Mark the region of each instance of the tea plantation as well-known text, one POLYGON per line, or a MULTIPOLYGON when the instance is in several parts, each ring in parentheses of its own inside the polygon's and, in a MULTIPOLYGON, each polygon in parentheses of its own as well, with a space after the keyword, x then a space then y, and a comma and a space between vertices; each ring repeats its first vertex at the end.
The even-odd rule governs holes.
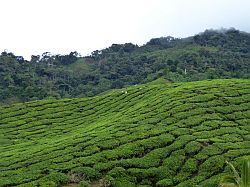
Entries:
POLYGON ((250 80, 227 79, 229 80, 211 80, 195 82, 170 84, 166 83, 138 85, 111 91, 101 95, 89 98, 83 98, 35 101, 0 107, 0 186, 18 186, 23 187, 44 186, 61 186, 67 184, 88 181, 97 183, 101 186, 115 186, 120 187, 145 186, 169 187, 167 186, 188 187, 198 186, 211 187, 217 186, 220 177, 231 172, 230 168, 224 163, 227 159, 239 169, 243 159, 250 158, 250 80))

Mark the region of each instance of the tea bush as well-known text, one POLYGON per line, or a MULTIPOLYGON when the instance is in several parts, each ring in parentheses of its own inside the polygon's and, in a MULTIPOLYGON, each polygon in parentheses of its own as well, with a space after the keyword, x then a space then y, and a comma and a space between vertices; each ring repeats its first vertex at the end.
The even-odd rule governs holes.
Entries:
POLYGON ((94 97, 69 99, 35 101, 7 106, 0 106, 0 186, 18 186, 22 187, 57 186, 76 181, 82 186, 97 180, 106 185, 121 186, 176 186, 180 187, 189 186, 217 186, 221 173, 229 173, 230 171, 225 164, 225 160, 231 161, 238 168, 241 159, 250 155, 250 130, 249 126, 250 118, 249 110, 250 104, 250 81, 246 80, 228 79, 230 80, 215 80, 184 83, 154 84, 139 85, 111 91, 94 97))

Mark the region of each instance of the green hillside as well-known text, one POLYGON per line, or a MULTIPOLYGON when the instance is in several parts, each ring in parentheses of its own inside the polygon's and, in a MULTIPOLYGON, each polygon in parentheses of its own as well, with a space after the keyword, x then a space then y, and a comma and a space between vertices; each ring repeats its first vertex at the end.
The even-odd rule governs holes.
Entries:
POLYGON ((250 80, 226 79, 224 80, 212 80, 184 83, 168 83, 161 80, 150 84, 138 85, 111 91, 96 97, 54 100, 41 100, 0 107, 0 186, 18 186, 22 187, 39 186, 60 186, 64 184, 74 184, 84 180, 94 182, 95 186, 115 186, 119 187, 140 186, 150 186, 165 187, 169 186, 186 187, 192 187, 197 185, 207 187, 216 187, 221 176, 231 172, 230 168, 225 164, 226 160, 230 161, 239 169, 243 158, 250 158, 250 80))
POLYGON ((211 79, 226 79, 230 78, 245 79, 250 79, 250 34, 233 29, 222 31, 217 31, 209 30, 191 37, 181 39, 170 37, 153 38, 149 42, 142 46, 135 45, 131 43, 119 44, 113 44, 109 47, 105 49, 93 51, 89 56, 82 57, 76 52, 72 52, 67 55, 51 54, 47 52, 40 55, 32 55, 30 62, 25 60, 20 56, 16 56, 12 53, 2 52, 0 56, 0 103, 6 104, 51 98, 72 98, 79 97, 94 96, 111 89, 117 89, 137 84, 144 84, 155 80, 161 77, 171 82, 187 82, 211 79))

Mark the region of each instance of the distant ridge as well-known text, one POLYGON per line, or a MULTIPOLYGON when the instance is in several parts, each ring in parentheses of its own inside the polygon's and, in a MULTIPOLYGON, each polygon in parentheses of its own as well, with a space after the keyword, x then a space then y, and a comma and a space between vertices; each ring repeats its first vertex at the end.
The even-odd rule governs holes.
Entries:
POLYGON ((234 29, 226 30, 209 30, 191 37, 179 39, 170 36, 151 39, 147 44, 140 46, 131 43, 119 44, 114 44, 105 49, 93 51, 89 56, 82 57, 76 52, 72 52, 67 55, 51 54, 47 51, 41 55, 33 55, 30 61, 26 61, 22 56, 16 56, 12 53, 2 52, 0 56, 0 104, 8 104, 42 99, 47 98, 71 98, 97 95, 108 90, 126 87, 132 85, 148 83, 162 77, 170 82, 187 82, 211 79, 232 78, 250 79, 250 34, 234 29))

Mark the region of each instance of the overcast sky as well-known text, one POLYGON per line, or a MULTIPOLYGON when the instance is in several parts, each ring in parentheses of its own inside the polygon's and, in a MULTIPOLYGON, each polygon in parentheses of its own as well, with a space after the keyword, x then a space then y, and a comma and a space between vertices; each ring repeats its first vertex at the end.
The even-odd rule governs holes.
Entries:
POLYGON ((0 0, 0 52, 5 50, 12 52, 16 55, 22 55, 28 60, 32 54, 39 55, 45 52, 51 52, 57 54, 67 54, 72 51, 78 51, 81 55, 86 55, 97 49, 102 49, 109 46, 114 43, 122 43, 131 42, 140 45, 144 44, 152 38, 164 36, 185 37, 190 36, 211 28, 216 29, 233 27, 243 31, 250 32, 250 0, 0 0))

